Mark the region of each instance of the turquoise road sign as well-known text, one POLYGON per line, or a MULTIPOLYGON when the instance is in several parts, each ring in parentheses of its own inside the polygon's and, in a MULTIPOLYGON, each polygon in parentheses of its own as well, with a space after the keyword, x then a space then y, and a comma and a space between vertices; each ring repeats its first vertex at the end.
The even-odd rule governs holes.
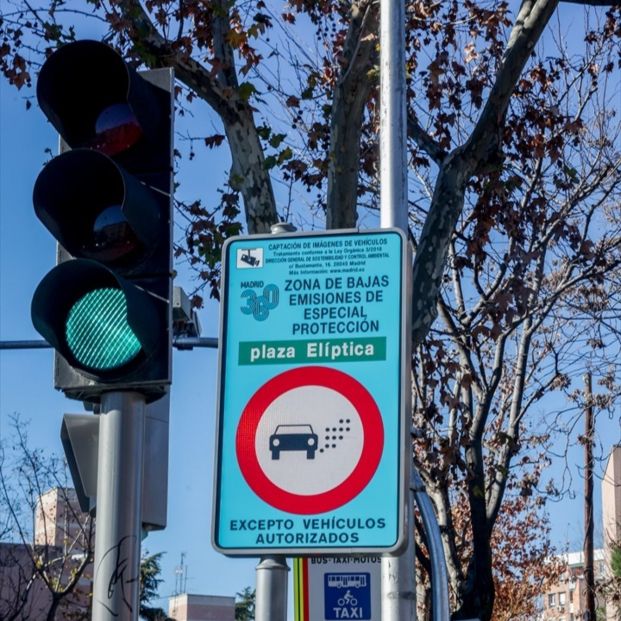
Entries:
POLYGON ((403 543, 405 412, 405 387, 409 386, 408 255, 406 238, 398 229, 374 231, 346 231, 241 237, 228 240, 223 251, 223 305, 220 340, 220 373, 213 537, 215 548, 226 554, 253 555, 267 552, 290 554, 392 551, 403 543))

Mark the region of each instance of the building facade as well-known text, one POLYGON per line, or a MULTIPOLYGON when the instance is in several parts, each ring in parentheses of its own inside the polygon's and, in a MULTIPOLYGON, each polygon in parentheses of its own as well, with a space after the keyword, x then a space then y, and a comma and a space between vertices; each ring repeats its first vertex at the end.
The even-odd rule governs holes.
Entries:
MULTIPOLYGON (((559 582, 551 586, 543 596, 541 621, 582 621, 587 602, 586 597, 586 589, 584 575, 584 557, 583 552, 572 552, 560 556, 567 566, 567 570, 559 582)), ((594 573, 596 581, 605 575, 606 567, 603 549, 595 549, 594 554, 594 573)))
POLYGON ((183 594, 169 598, 169 605, 168 616, 176 621, 235 621, 235 597, 205 595, 183 594))
MULTIPOLYGON (((613 547, 621 545, 621 446, 615 446, 610 454, 602 483, 602 507, 604 551, 606 566, 611 567, 611 554, 613 547)), ((619 621, 621 617, 621 610, 610 602, 606 602, 606 621, 619 621)))
MULTIPOLYGON (((610 576, 611 558, 611 550, 613 546, 621 544, 621 446, 614 446, 610 454, 602 483, 602 503, 603 549, 594 550, 594 570, 596 584, 605 580, 610 576)), ((567 571, 562 581, 553 586, 543 597, 541 620, 546 621, 583 621, 586 602, 585 580, 583 575, 584 565, 583 552, 574 552, 563 556, 563 560, 567 562, 567 571)), ((621 621, 621 611, 601 596, 597 599, 598 621, 621 621)))
MULTIPOLYGON (((62 598, 55 614, 56 621, 89 621, 91 617, 91 600, 93 588, 92 559, 94 548, 94 528, 89 516, 81 512, 75 491, 71 489, 53 489, 42 495, 35 509, 33 523, 32 543, 0 543, 0 621, 7 619, 14 621, 45 621, 52 605, 52 595, 35 566, 44 567, 47 574, 61 585, 66 585, 74 572, 86 563, 75 587, 70 594, 62 598)), ((169 599, 169 616, 176 621, 235 621, 235 597, 183 594, 169 599)))
POLYGON ((42 495, 35 510, 33 537, 33 543, 0 543, 0 619, 12 619, 16 621, 44 621, 53 605, 52 592, 45 583, 42 574, 46 575, 51 582, 56 582, 55 590, 59 591, 72 580, 75 572, 82 570, 75 586, 67 596, 60 598, 55 617, 57 621, 78 621, 90 619, 90 607, 92 588, 91 542, 90 519, 81 512, 74 490, 56 488, 42 495))

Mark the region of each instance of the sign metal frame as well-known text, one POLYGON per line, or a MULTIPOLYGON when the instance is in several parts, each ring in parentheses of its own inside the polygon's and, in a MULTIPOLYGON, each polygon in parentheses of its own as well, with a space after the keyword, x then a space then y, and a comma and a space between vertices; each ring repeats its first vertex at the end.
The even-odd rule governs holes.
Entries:
MULTIPOLYGON (((216 443, 214 475, 214 497, 212 521, 212 544, 217 551, 230 556, 257 556, 266 554, 304 555, 329 554, 333 555, 395 553, 403 548, 405 541, 404 526, 407 497, 406 466, 410 394, 405 388, 410 382, 411 250, 405 234, 400 229, 381 229, 367 230, 350 229, 330 231, 285 233, 277 235, 259 235, 229 238, 223 246, 222 301, 220 325, 219 376, 217 400, 216 443), (388 471, 397 481, 391 485, 398 497, 383 498, 384 507, 377 515, 389 515, 387 532, 367 537, 362 524, 362 542, 335 540, 315 542, 300 541, 300 537, 283 537, 249 544, 246 531, 248 526, 266 522, 296 524, 295 529, 302 530, 302 520, 319 520, 313 523, 323 524, 331 519, 333 524, 347 523, 338 512, 361 496, 378 475, 368 468, 370 479, 360 484, 361 470, 355 466, 358 487, 352 499, 342 496, 343 506, 332 506, 329 494, 317 493, 317 498, 328 503, 313 509, 313 491, 305 490, 297 498, 310 494, 311 501, 295 504, 296 493, 264 493, 264 488, 276 486, 267 484, 262 471, 253 476, 261 467, 255 454, 247 458, 252 442, 266 444, 262 421, 268 419, 268 409, 282 410, 283 406, 272 405, 280 398, 287 398, 289 388, 321 390, 322 381, 327 393, 335 393, 360 415, 363 440, 367 433, 365 425, 373 418, 366 410, 374 408, 369 403, 381 402, 376 406, 390 440, 390 453, 382 443, 378 462, 385 479, 388 471), (355 244, 384 243, 393 253, 376 254, 377 269, 391 270, 385 281, 390 283, 388 299, 383 299, 378 292, 376 307, 389 314, 397 325, 383 326, 386 336, 380 338, 381 332, 364 338, 343 334, 339 337, 317 336, 313 339, 283 335, 277 341, 292 359, 281 362, 272 360, 261 343, 260 328, 270 326, 272 333, 279 328, 270 324, 269 313, 279 314, 292 307, 285 304, 286 294, 280 299, 279 287, 259 274, 271 247, 310 247, 337 245, 351 246, 355 244), (366 345, 364 351, 374 365, 350 359, 343 363, 320 354, 332 346, 329 342, 341 339, 366 345), (392 396, 392 411, 383 411, 384 386, 368 387, 374 380, 356 378, 352 370, 366 366, 378 371, 398 370, 392 384, 388 381, 388 389, 399 393, 392 396), (251 520, 230 520, 230 511, 235 504, 248 505, 248 498, 265 508, 266 513, 248 513, 256 517, 251 520), (242 270, 249 285, 240 295, 239 283, 242 270), (316 362, 304 358, 304 352, 315 346, 316 362), (310 377, 309 386, 301 386, 300 376, 306 374, 310 377), (390 352, 381 350, 381 341, 390 341, 390 352), (240 310, 247 315, 253 313, 254 323, 240 314, 240 310), (355 408, 352 404, 358 400, 366 405, 355 408), (243 343, 239 337, 243 325, 248 333, 243 333, 243 343), (348 390, 357 392, 358 397, 352 398, 348 390), (343 383, 335 376, 339 373, 343 375, 343 383), (247 304, 247 309, 239 306, 242 302, 247 304), (237 430, 233 441, 233 427, 237 430), (376 357, 368 352, 379 352, 376 357), (399 300, 394 298, 398 289, 399 300), (349 384, 351 388, 340 388, 349 384), (261 300, 255 300, 262 293, 261 300), (257 374, 264 379, 257 380, 257 374)), ((352 268, 339 270, 338 263, 329 270, 315 270, 317 280, 327 284, 352 273, 352 268)), ((312 277, 293 269, 293 258, 280 258, 288 272, 291 279, 312 277)), ((265 272, 283 277, 276 266, 265 272)), ((353 250, 343 250, 341 257, 353 256, 353 250)), ((307 460, 314 459, 315 453, 309 450, 307 460)), ((362 266, 356 270, 368 279, 362 266)), ((371 308, 374 302, 373 293, 369 293, 371 308)), ((279 459, 279 454, 273 451, 272 460, 279 459)), ((301 252, 298 261, 305 260, 301 252)), ((344 261, 349 266, 354 261, 344 261)))

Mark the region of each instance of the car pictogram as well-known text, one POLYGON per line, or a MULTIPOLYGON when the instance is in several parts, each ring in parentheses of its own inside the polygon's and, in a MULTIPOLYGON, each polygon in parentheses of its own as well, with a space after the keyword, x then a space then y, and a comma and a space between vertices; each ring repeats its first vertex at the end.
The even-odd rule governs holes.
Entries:
POLYGON ((269 447, 271 454, 273 460, 279 460, 281 451, 306 451, 306 455, 307 459, 314 459, 318 443, 318 437, 314 432, 310 424, 294 424, 290 425, 278 425, 274 433, 269 436, 269 447))

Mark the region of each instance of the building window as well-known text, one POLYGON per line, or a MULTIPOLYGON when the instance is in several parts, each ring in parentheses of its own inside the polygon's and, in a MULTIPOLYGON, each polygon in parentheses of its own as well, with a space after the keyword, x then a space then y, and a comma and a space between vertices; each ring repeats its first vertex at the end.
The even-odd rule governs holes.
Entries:
POLYGON ((555 607, 556 605, 556 594, 554 593, 550 593, 552 594, 548 594, 548 607, 555 607))
POLYGON ((564 592, 560 592, 562 593, 559 593, 559 604, 560 606, 564 606, 566 601, 566 595, 564 592))

